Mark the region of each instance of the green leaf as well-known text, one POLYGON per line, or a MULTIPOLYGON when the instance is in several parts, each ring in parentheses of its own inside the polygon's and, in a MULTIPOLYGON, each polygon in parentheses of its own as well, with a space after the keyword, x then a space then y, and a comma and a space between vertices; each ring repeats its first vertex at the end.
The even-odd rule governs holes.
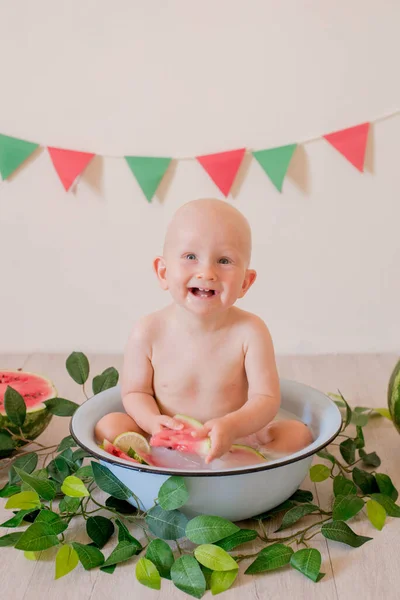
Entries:
POLYGON ((367 425, 369 420, 369 415, 367 414, 363 414, 359 411, 355 412, 355 408, 352 415, 351 423, 356 426, 363 427, 367 425))
POLYGON ((20 456, 14 461, 12 466, 9 471, 9 484, 15 484, 21 480, 14 467, 16 467, 29 474, 31 474, 36 468, 38 460, 38 455, 34 452, 28 454, 20 456))
POLYGON ((334 521, 323 524, 321 528, 321 532, 325 538, 336 541, 344 543, 352 547, 359 547, 365 543, 373 538, 362 536, 357 535, 347 524, 341 521, 334 521))
POLYGON ((315 454, 319 457, 323 459, 328 460, 334 464, 336 463, 336 460, 334 456, 328 452, 326 451, 321 451, 315 454))
POLYGON ((75 475, 80 478, 94 478, 93 473, 92 466, 90 465, 91 464, 80 467, 75 473, 75 475))
POLYGON ((335 499, 333 507, 333 519, 339 521, 345 521, 355 516, 364 506, 364 500, 356 495, 338 495, 335 499))
POLYGON ((118 543, 117 545, 106 560, 103 566, 107 566, 119 563, 127 560, 139 552, 137 545, 130 542, 130 541, 125 540, 118 543))
POLYGON ((346 416, 343 425, 342 431, 344 431, 350 423, 351 422, 352 414, 352 410, 347 402, 341 393, 339 389, 339 395, 346 409, 346 416))
POLYGON ((61 487, 62 492, 67 496, 76 497, 85 497, 90 495, 87 489, 82 480, 75 476, 69 476, 65 478, 65 479, 61 487))
POLYGON ((161 588, 161 578, 159 573, 156 567, 149 559, 145 558, 141 558, 137 563, 136 568, 136 577, 139 582, 144 585, 150 588, 158 590, 161 588))
POLYGON ((190 520, 186 528, 186 535, 189 540, 197 544, 212 543, 220 540, 228 536, 240 531, 240 528, 229 520, 216 516, 200 515, 190 520))
POLYGON ((0 537, 0 547, 13 546, 16 544, 24 532, 18 532, 13 532, 9 534, 3 535, 5 536, 0 537))
POLYGON ((366 504, 367 514, 369 519, 373 526, 379 530, 382 530, 385 522, 387 513, 383 506, 373 499, 369 499, 366 504))
POLYGON ((379 492, 378 485, 373 475, 365 471, 358 468, 359 467, 354 467, 352 471, 352 477, 354 482, 361 490, 365 494, 370 494, 375 492, 379 492))
POLYGON ((100 570, 106 573, 111 574, 114 572, 117 565, 115 564, 107 566, 102 566, 100 568, 100 570))
POLYGON ((215 544, 227 551, 230 551, 242 544, 256 539, 258 535, 256 531, 252 529, 240 529, 239 531, 221 540, 215 542, 215 544))
POLYGON ((199 564, 193 556, 183 555, 175 561, 171 568, 171 578, 175 586, 182 591, 196 598, 201 598, 205 592, 206 588, 206 582, 199 564))
POLYGON ((60 512, 62 512, 75 513, 78 509, 81 502, 81 498, 65 496, 60 502, 58 507, 60 512))
POLYGON ((326 465, 320 464, 316 464, 310 468, 309 473, 311 481, 316 482, 321 482, 329 478, 330 476, 330 470, 326 465))
POLYGON ((50 412, 54 415, 64 417, 68 417, 73 415, 76 410, 79 406, 78 404, 69 400, 62 398, 56 397, 51 399, 44 401, 44 403, 50 412))
MULTIPOLYGON (((313 495, 311 491, 299 489, 288 499, 291 501, 302 503, 308 502, 312 502, 313 500, 313 495)), ((324 454, 323 452, 319 454, 324 454)))
POLYGON ((171 549, 169 545, 164 541, 160 539, 154 539, 148 544, 145 557, 153 562, 156 567, 162 578, 171 579, 170 570, 174 561, 174 557, 171 549))
POLYGON ((306 548, 293 553, 290 559, 290 564, 296 569, 313 581, 317 582, 322 560, 321 554, 317 549, 313 548, 306 548))
POLYGON ((178 510, 169 511, 165 511, 159 506, 155 506, 149 510, 146 517, 146 521, 151 531, 156 536, 168 540, 175 540, 185 536, 185 529, 188 523, 186 516, 178 510))
POLYGON ((133 536, 131 534, 126 526, 120 519, 116 519, 116 523, 118 527, 119 531, 118 534, 118 542, 127 541, 128 541, 132 544, 137 546, 137 552, 140 552, 142 550, 142 546, 140 542, 133 536))
POLYGON ((8 418, 18 427, 22 427, 25 421, 26 415, 26 405, 24 399, 18 391, 8 385, 6 391, 4 395, 4 408, 8 418))
POLYGON ((232 570, 233 569, 238 568, 236 561, 223 549, 213 544, 201 544, 195 548, 194 555, 197 561, 204 566, 213 570, 222 571, 232 570))
POLYGON ((357 493, 357 487, 352 481, 341 475, 337 475, 334 479, 333 483, 333 487, 334 495, 337 496, 341 495, 345 496, 357 493))
POLYGON ((373 493, 370 497, 383 506, 388 516, 399 518, 400 516, 400 507, 389 497, 379 493, 373 493))
MULTIPOLYGON (((200 565, 201 570, 204 576, 206 584, 206 590, 208 590, 210 589, 211 581, 211 576, 213 572, 212 570, 202 565, 200 565)), ((221 571, 220 573, 225 573, 221 571)))
POLYGON ((13 452, 15 447, 15 443, 12 438, 10 434, 4 431, 3 431, 1 432, 0 433, 0 459, 3 458, 9 457, 13 452))
POLYGON ((279 505, 269 510, 257 515, 252 518, 256 520, 261 520, 270 519, 274 517, 278 514, 282 512, 286 511, 293 507, 297 505, 296 503, 290 500, 287 500, 279 505))
POLYGON ((375 452, 369 453, 367 454, 364 450, 360 449, 359 454, 362 459, 363 464, 367 465, 368 466, 379 467, 381 463, 381 461, 379 457, 375 452))
POLYGON ((121 500, 127 500, 132 496, 132 492, 106 467, 96 462, 91 461, 91 464, 95 481, 100 489, 121 500))
POLYGON ((43 522, 38 523, 34 522, 25 530, 15 546, 15 548, 22 550, 33 551, 45 550, 46 549, 59 544, 59 541, 57 537, 54 533, 51 524, 43 522))
POLYGON ((112 496, 110 496, 106 499, 105 504, 107 507, 115 509, 118 513, 126 515, 131 515, 137 513, 137 508, 128 502, 124 500, 119 499, 112 496))
POLYGON ((374 408, 373 410, 375 414, 379 414, 379 415, 384 417, 388 419, 388 420, 392 420, 392 418, 390 414, 390 411, 386 408, 374 408))
POLYGON ((41 502, 38 494, 34 491, 27 491, 25 492, 21 492, 14 495, 9 498, 5 506, 6 509, 32 509, 41 507, 41 502))
POLYGON ((176 476, 172 476, 165 481, 160 488, 158 498, 159 505, 165 510, 171 510, 176 509, 185 504, 189 497, 189 494, 183 477, 176 476))
POLYGON ((376 473, 375 476, 376 481, 379 488, 380 493, 390 497, 394 501, 396 501, 398 497, 398 491, 394 486, 389 476, 385 474, 380 473, 376 473))
POLYGON ((365 441, 362 428, 358 426, 356 426, 357 438, 356 436, 355 442, 356 448, 359 449, 364 448, 365 444, 365 441))
POLYGON ((97 394, 103 391, 111 388, 117 385, 119 377, 118 371, 114 367, 110 367, 104 370, 102 374, 97 376, 93 378, 92 384, 93 394, 97 394))
POLYGON ((85 570, 89 570, 98 566, 102 565, 104 562, 104 556, 100 550, 97 547, 83 544, 76 542, 72 542, 72 546, 76 551, 78 555, 80 561, 85 570))
POLYGON ((62 439, 58 447, 57 448, 57 452, 61 452, 66 449, 77 446, 77 444, 74 439, 70 436, 66 436, 66 437, 62 439))
POLYGON ((89 374, 89 362, 87 358, 84 353, 78 352, 72 352, 66 361, 66 367, 69 374, 75 382, 83 385, 87 381, 89 374))
POLYGON ((34 490, 38 493, 40 497, 46 500, 53 500, 56 495, 56 488, 55 484, 51 481, 47 479, 42 479, 29 474, 15 467, 14 467, 16 471, 20 478, 34 490))
POLYGON ((72 460, 75 462, 87 457, 91 457, 92 455, 82 448, 79 448, 73 452, 72 456, 72 460))
POLYGON ((68 528, 68 524, 63 521, 58 514, 50 510, 44 509, 39 512, 39 513, 35 519, 34 523, 42 523, 40 522, 46 523, 51 526, 52 531, 54 535, 58 535, 64 531, 68 528))
POLYGON ((58 579, 66 575, 74 569, 78 565, 79 559, 78 555, 74 548, 65 543, 58 551, 56 556, 55 565, 55 579, 58 579))
POLYGON ((20 492, 20 487, 16 485, 10 485, 8 482, 0 491, 0 497, 5 498, 5 497, 9 497, 19 492, 20 492))
POLYGON ((92 517, 89 517, 86 522, 86 530, 88 535, 95 543, 101 549, 107 542, 114 532, 114 526, 111 520, 105 517, 101 516, 96 516, 92 517))
POLYGON ((27 509, 21 510, 18 512, 11 518, 4 522, 0 524, 0 527, 8 527, 10 528, 17 527, 21 524, 24 519, 25 516, 36 510, 31 508, 32 509, 27 509))
POLYGON ((238 568, 228 571, 212 571, 210 581, 210 585, 212 594, 216 595, 225 591, 231 587, 237 577, 238 573, 238 568))
POLYGON ((281 543, 275 543, 261 550, 254 562, 249 565, 244 574, 253 574, 277 569, 286 565, 289 564, 293 552, 292 548, 281 543))
POLYGON ((76 472, 78 469, 77 465, 73 462, 72 457, 73 453, 71 449, 72 448, 68 448, 58 455, 58 459, 60 457, 64 459, 66 461, 71 472, 76 472))
POLYGON ((339 447, 340 452, 342 456, 346 463, 350 464, 354 462, 355 460, 355 456, 356 446, 355 441, 349 438, 341 442, 341 443, 339 447))
POLYGON ((293 508, 286 512, 283 518, 282 522, 280 526, 276 531, 281 531, 289 527, 305 516, 315 512, 316 511, 320 512, 320 507, 310 503, 300 505, 293 508))
POLYGON ((48 465, 48 471, 50 476, 61 484, 70 474, 70 469, 68 464, 64 457, 60 456, 56 456, 48 465))

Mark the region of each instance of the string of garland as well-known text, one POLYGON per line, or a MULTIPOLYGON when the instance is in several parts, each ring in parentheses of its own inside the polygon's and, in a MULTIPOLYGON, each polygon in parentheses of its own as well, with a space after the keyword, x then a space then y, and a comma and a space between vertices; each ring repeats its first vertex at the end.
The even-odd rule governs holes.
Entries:
MULTIPOLYGON (((250 153, 255 159, 278 191, 282 192, 283 183, 289 166, 297 147, 319 140, 324 139, 349 161, 355 167, 363 173, 368 136, 371 123, 381 121, 400 114, 400 109, 376 119, 331 133, 278 147, 255 150, 244 148, 190 157, 124 156, 125 161, 135 177, 146 198, 150 203, 173 160, 197 160, 225 197, 229 195, 245 155, 250 153)), ((96 155, 96 153, 65 149, 47 146, 47 149, 55 169, 66 191, 70 189, 96 155)), ((41 146, 37 143, 1 134, 0 135, 0 173, 3 180, 8 179, 41 146)))

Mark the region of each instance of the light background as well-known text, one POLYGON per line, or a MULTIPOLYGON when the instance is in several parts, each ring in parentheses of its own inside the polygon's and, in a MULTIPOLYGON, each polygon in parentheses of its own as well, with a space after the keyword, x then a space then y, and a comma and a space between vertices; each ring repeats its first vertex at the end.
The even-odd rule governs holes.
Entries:
MULTIPOLYGON (((49 145, 113 155, 191 156, 243 147, 258 149, 295 142, 374 119, 400 108, 399 43, 400 4, 396 1, 351 0, 345 2, 250 0, 113 0, 55 2, 48 0, 0 2, 0 132, 49 145)), ((373 125, 368 148, 366 174, 361 174, 322 139, 297 150, 280 195, 255 161, 247 161, 234 196, 227 198, 247 216, 253 231, 253 266, 258 272, 258 281, 238 306, 257 313, 268 323, 278 353, 399 351, 400 345, 400 119, 400 115, 373 125)), ((60 351, 122 352, 132 323, 143 314, 157 310, 171 301, 159 287, 151 266, 153 257, 161 252, 164 230, 175 209, 190 199, 207 196, 223 197, 196 161, 178 162, 160 196, 148 204, 123 158, 95 158, 74 192, 65 193, 46 151, 37 152, 15 176, 0 185, 1 352, 60 351)))

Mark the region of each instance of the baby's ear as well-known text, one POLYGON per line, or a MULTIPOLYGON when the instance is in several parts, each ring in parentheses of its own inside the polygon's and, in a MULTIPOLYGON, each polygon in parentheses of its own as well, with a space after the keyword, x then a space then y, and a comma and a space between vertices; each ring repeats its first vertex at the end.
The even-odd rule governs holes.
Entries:
POLYGON ((166 264, 164 258, 161 256, 157 256, 153 261, 153 268, 156 274, 160 284, 163 290, 168 290, 168 285, 166 277, 166 264))
POLYGON ((251 286, 252 286, 256 279, 257 275, 256 271, 251 269, 247 269, 245 277, 242 284, 242 289, 240 294, 239 297, 240 298, 244 297, 247 292, 251 286))

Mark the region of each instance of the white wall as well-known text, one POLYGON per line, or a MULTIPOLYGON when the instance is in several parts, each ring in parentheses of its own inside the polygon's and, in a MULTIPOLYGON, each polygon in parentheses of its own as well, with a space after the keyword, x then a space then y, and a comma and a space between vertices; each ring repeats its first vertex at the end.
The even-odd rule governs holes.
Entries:
MULTIPOLYGON (((344 2, 253 0, 113 0, 55 2, 51 0, 0 2, 0 132, 44 144, 120 156, 125 154, 189 156, 245 146, 258 149, 299 141, 375 118, 400 108, 399 41, 400 4, 396 1, 354 0, 344 2)), ((238 306, 259 314, 269 324, 278 352, 398 351, 400 347, 400 120, 400 115, 373 125, 367 162, 369 169, 363 176, 323 140, 308 144, 296 154, 281 196, 253 159, 237 195, 228 199, 246 215, 254 231, 253 267, 258 271, 258 281, 238 306)), ((132 321, 169 303, 169 296, 159 288, 151 268, 152 257, 161 251, 164 228, 176 208, 192 198, 221 194, 196 161, 179 162, 165 196, 148 204, 122 158, 95 158, 75 192, 65 193, 45 150, 40 152, 10 180, 0 184, 1 351, 73 351, 122 352, 132 321)))

